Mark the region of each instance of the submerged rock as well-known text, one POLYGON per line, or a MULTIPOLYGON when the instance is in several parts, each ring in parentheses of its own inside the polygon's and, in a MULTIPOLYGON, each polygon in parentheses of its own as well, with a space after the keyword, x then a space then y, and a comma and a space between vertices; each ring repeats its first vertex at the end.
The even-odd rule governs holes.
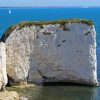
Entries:
POLYGON ((14 91, 9 92, 7 91, 5 92, 0 92, 0 100, 20 100, 19 97, 18 93, 14 91))
POLYGON ((9 78, 10 83, 14 85, 14 84, 19 83, 17 84, 23 83, 23 84, 30 80, 34 82, 33 78, 34 76, 33 72, 36 71, 42 77, 44 82, 68 82, 85 84, 94 86, 98 84, 97 77, 97 71, 96 50, 96 34, 95 29, 93 25, 89 25, 85 23, 84 23, 80 20, 82 22, 64 22, 62 25, 61 23, 51 24, 35 25, 26 25, 22 26, 19 24, 20 26, 14 27, 14 30, 8 35, 3 36, 4 40, 7 37, 5 36, 9 37, 5 40, 6 47, 7 65, 7 71, 9 78))

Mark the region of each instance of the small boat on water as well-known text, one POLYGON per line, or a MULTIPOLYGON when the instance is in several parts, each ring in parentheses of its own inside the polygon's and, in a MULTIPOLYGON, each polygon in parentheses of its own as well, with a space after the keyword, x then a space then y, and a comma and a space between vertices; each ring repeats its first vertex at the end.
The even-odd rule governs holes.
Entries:
POLYGON ((9 8, 9 14, 11 14, 11 10, 9 8))

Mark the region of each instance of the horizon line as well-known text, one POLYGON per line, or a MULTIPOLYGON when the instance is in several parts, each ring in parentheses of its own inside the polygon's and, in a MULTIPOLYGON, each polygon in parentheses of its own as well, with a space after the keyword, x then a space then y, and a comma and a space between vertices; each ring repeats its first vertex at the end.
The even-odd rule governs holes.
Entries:
POLYGON ((53 8, 51 7, 58 8, 58 7, 65 8, 99 8, 100 6, 0 6, 0 8, 53 8))

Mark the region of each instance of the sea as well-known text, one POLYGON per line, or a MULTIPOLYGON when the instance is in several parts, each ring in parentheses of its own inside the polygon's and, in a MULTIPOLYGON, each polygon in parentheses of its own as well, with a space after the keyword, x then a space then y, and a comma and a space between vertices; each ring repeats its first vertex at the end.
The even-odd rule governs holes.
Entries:
MULTIPOLYGON (((96 54, 97 52, 97 73, 99 83, 100 81, 100 8, 75 8, 57 7, 42 7, 38 8, 0 8, 0 38, 2 35, 9 26, 19 23, 23 21, 33 21, 56 20, 60 19, 73 18, 88 19, 93 21, 94 23, 95 28, 97 33, 96 35, 97 47, 96 54)), ((90 87, 84 86, 66 85, 57 85, 55 86, 43 86, 41 87, 41 91, 35 92, 39 95, 37 97, 33 97, 33 99, 31 100, 100 100, 100 87, 90 87)), ((33 94, 34 96, 34 93, 33 94)))

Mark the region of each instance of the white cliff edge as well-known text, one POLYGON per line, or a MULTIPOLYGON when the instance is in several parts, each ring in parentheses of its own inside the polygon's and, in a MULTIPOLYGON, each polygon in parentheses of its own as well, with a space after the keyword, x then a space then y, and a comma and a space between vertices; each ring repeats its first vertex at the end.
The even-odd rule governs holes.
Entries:
POLYGON ((13 31, 10 35, 5 41, 6 47, 7 68, 7 72, 9 77, 12 84, 17 83, 24 83, 28 81, 30 78, 31 82, 34 76, 32 72, 37 71, 42 77, 44 82, 66 82, 77 83, 95 86, 98 84, 97 77, 97 70, 96 49, 96 34, 95 29, 93 25, 90 26, 86 24, 82 23, 76 23, 78 22, 74 23, 65 23, 65 25, 55 24, 42 25, 42 27, 38 25, 27 26, 20 29, 18 27, 15 29, 13 31))
POLYGON ((1 42, 0 43, 0 90, 3 90, 1 91, 5 90, 5 87, 8 81, 7 78, 6 63, 6 54, 5 47, 5 43, 1 42))

